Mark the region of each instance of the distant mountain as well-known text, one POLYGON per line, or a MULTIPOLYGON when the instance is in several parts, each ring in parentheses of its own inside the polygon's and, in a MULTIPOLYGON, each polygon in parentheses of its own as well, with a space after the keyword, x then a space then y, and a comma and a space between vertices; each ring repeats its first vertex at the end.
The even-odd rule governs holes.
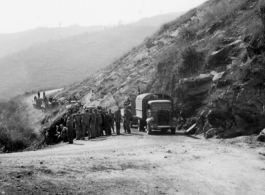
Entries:
POLYGON ((160 26, 159 27, 164 24, 175 19, 184 13, 185 12, 181 13, 177 13, 173 12, 174 13, 170 13, 158 15, 150 18, 147 18, 147 17, 140 20, 136 22, 131 24, 131 25, 140 26, 152 26, 156 27, 160 26))
POLYGON ((80 34, 87 32, 91 32, 103 30, 105 28, 102 26, 97 26, 83 27, 75 25, 73 26, 68 27, 48 28, 38 28, 31 30, 22 32, 7 34, 0 34, 0 58, 5 57, 5 56, 29 47, 36 44, 41 44, 41 43, 49 41, 68 37, 80 34))
MULTIPOLYGON (((135 46, 139 45, 145 38, 151 35, 160 27, 161 21, 154 22, 154 18, 150 18, 150 25, 148 25, 148 18, 129 25, 123 25, 102 30, 98 26, 97 32, 83 33, 79 35, 55 39, 59 34, 56 29, 56 36, 51 36, 52 32, 48 30, 50 33, 44 33, 47 29, 40 30, 39 37, 37 35, 31 39, 29 35, 25 35, 25 39, 19 40, 22 42, 28 40, 34 41, 41 37, 46 37, 38 40, 43 40, 47 38, 49 34, 52 39, 43 43, 35 44, 30 47, 0 59, 0 80, 1 86, 0 91, 1 97, 11 97, 27 91, 37 90, 41 88, 61 87, 67 85, 83 80, 93 73, 109 64, 120 57, 135 46)), ((166 15, 162 17, 173 20, 180 14, 170 14, 170 17, 166 15)), ((63 31, 61 37, 66 36, 67 33, 63 31)), ((68 32, 68 35, 76 33, 73 29, 72 33, 68 32)))

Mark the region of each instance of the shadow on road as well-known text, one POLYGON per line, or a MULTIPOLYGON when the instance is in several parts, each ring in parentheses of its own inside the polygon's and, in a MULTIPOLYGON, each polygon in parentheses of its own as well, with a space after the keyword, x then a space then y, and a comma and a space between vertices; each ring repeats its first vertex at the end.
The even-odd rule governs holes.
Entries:
POLYGON ((134 135, 139 136, 145 136, 143 134, 139 133, 132 133, 128 134, 126 133, 125 135, 125 133, 121 135, 126 136, 136 136, 134 135))
MULTIPOLYGON (((174 134, 171 134, 168 130, 167 132, 159 131, 153 131, 151 136, 170 136, 168 137, 177 136, 183 136, 188 137, 194 139, 201 139, 201 138, 191 135, 185 134, 185 132, 183 131, 178 131, 174 134)), ((134 132, 130 135, 139 135, 143 136, 147 134, 146 130, 145 132, 139 132, 138 134, 138 130, 134 128, 132 129, 133 131, 134 132)))
POLYGON ((107 139, 107 137, 101 137, 99 138, 98 138, 87 140, 85 141, 103 141, 107 139))
POLYGON ((197 137, 192 135, 185 134, 185 132, 181 131, 182 132, 177 132, 174 134, 172 134, 169 132, 156 131, 152 132, 152 135, 155 136, 184 136, 189 137, 195 139, 201 139, 197 137))
POLYGON ((68 144, 71 145, 83 145, 85 144, 79 143, 75 143, 75 142, 72 144, 68 144))

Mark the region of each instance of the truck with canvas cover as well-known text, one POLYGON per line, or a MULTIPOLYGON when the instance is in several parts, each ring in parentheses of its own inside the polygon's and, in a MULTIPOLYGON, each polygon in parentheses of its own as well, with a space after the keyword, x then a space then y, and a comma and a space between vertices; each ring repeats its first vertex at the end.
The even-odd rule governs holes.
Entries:
POLYGON ((148 134, 151 134, 153 130, 159 130, 166 131, 170 129, 172 134, 175 134, 176 125, 176 121, 174 120, 173 119, 173 99, 168 95, 160 93, 146 93, 144 94, 138 95, 135 101, 136 107, 136 116, 138 119, 138 127, 139 131, 144 131, 144 127, 146 124, 146 120, 149 119, 153 118, 154 119, 151 124, 150 129, 148 129, 148 134))

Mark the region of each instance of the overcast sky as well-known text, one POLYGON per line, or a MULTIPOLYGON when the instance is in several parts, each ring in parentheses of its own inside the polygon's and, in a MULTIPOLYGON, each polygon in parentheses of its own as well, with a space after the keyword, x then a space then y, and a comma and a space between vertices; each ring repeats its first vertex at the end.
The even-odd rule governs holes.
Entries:
POLYGON ((0 0, 0 33, 8 33, 22 31, 39 27, 54 27, 76 25, 84 26, 97 25, 113 25, 117 24, 121 21, 125 23, 136 21, 144 17, 149 17, 165 13, 186 11, 206 1, 207 0, 0 0))

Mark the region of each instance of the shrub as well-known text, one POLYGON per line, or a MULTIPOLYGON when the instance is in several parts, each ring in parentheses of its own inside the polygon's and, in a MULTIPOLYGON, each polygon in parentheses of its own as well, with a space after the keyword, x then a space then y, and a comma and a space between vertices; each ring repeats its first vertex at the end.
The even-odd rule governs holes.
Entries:
POLYGON ((34 133, 34 131, 29 125, 28 120, 25 114, 20 109, 21 103, 15 100, 11 100, 7 102, 0 102, 0 146, 4 151, 5 152, 10 152, 19 151, 24 149, 30 146, 31 142, 32 142, 37 139, 38 136, 34 133))
POLYGON ((184 48, 182 52, 181 53, 181 59, 182 61, 180 66, 179 67, 179 73, 184 74, 189 73, 193 73, 199 70, 204 61, 204 56, 202 52, 198 52, 195 47, 191 46, 184 48))
POLYGON ((157 68, 157 73, 160 75, 168 72, 172 72, 173 71, 172 68, 175 64, 177 64, 179 60, 178 47, 177 45, 167 48, 166 50, 156 57, 155 61, 157 68))
POLYGON ((181 29, 180 34, 181 38, 186 39, 184 40, 190 41, 194 40, 196 37, 197 30, 195 25, 191 25, 193 26, 184 27, 181 29))

